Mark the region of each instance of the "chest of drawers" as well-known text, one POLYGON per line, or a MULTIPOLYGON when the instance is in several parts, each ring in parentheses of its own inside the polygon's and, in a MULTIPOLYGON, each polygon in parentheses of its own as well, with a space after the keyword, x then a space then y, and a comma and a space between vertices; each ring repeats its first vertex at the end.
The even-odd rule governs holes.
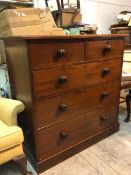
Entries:
POLYGON ((118 117, 119 96, 120 90, 121 72, 123 53, 123 48, 124 38, 120 35, 96 35, 92 36, 70 36, 48 37, 4 38, 10 82, 12 97, 19 100, 23 101, 26 107, 23 117, 23 127, 25 138, 25 150, 30 160, 37 172, 41 172, 62 161, 80 151, 114 133, 119 130, 118 117))

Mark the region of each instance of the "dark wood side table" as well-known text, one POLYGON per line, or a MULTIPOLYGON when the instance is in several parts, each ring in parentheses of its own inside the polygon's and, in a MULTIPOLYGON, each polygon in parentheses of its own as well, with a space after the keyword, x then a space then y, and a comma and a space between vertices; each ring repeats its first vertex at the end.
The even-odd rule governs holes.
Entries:
POLYGON ((127 36, 125 38, 125 49, 131 49, 131 27, 114 27, 116 28, 111 28, 111 33, 114 34, 127 34, 127 36))

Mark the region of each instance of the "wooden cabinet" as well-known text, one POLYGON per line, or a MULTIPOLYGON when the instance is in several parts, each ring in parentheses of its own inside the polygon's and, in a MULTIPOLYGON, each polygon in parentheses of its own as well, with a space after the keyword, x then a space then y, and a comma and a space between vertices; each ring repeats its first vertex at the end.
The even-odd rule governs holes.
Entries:
POLYGON ((131 49, 131 27, 130 26, 126 26, 124 27, 115 27, 110 29, 112 34, 125 34, 125 41, 124 39, 125 43, 124 41, 125 49, 131 49))
POLYGON ((120 35, 92 35, 90 36, 70 36, 46 37, 6 38, 5 41, 6 54, 12 94, 13 98, 23 101, 26 107, 23 117, 23 128, 25 136, 25 150, 30 160, 37 172, 41 172, 95 143, 119 130, 118 118, 119 96, 120 90, 121 72, 123 53, 124 38, 120 35))

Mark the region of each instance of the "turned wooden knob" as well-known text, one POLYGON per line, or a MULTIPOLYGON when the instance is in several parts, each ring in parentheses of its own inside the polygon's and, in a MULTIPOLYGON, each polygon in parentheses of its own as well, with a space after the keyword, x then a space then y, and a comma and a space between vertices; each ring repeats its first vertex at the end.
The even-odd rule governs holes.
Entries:
POLYGON ((59 49, 57 52, 57 57, 59 58, 63 58, 64 57, 66 53, 65 49, 59 49))
POLYGON ((59 134, 62 139, 66 139, 68 137, 68 133, 65 131, 61 131, 60 134, 59 134))
POLYGON ((109 92, 103 91, 101 94, 102 98, 106 98, 109 94, 109 92))
POLYGON ((110 44, 108 42, 104 47, 104 52, 106 53, 110 52, 112 48, 110 44))
POLYGON ((67 106, 64 104, 60 104, 59 108, 60 112, 63 112, 67 110, 67 106))
POLYGON ((104 115, 100 117, 100 120, 104 122, 105 121, 107 120, 107 117, 104 115))
POLYGON ((102 75, 105 76, 109 74, 110 72, 110 68, 106 67, 102 70, 102 75))
POLYGON ((58 81, 59 81, 60 84, 63 84, 67 82, 67 77, 65 76, 60 76, 58 81))

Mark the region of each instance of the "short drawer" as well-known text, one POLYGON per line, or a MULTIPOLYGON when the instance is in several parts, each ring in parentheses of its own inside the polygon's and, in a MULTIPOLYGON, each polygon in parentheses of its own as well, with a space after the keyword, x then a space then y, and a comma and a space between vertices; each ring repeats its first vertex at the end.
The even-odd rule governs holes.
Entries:
POLYGON ((79 42, 67 41, 63 42, 53 41, 48 41, 46 42, 44 41, 40 43, 36 41, 29 44, 28 45, 28 53, 30 61, 31 69, 35 70, 36 69, 46 68, 51 67, 56 67, 61 65, 77 63, 84 62, 84 42, 78 41, 79 42))
POLYGON ((90 86, 92 85, 110 81, 114 79, 120 78, 121 74, 121 64, 122 60, 118 59, 117 60, 113 60, 95 63, 83 64, 80 65, 70 66, 69 67, 64 69, 60 68, 48 69, 40 71, 34 71, 32 72, 33 76, 34 96, 35 98, 49 96, 49 95, 60 94, 60 93, 70 91, 74 89, 86 86, 90 86))
POLYGON ((105 83, 107 84, 92 87, 74 91, 73 92, 62 95, 44 100, 35 102, 33 106, 33 110, 35 122, 35 125, 36 129, 39 128, 56 123, 62 122, 73 118, 76 117, 81 114, 86 113, 90 111, 98 106, 107 106, 111 104, 115 106, 118 102, 119 98, 119 94, 120 82, 116 81, 111 83, 105 83))
POLYGON ((99 109, 88 113, 68 121, 58 125, 56 125, 52 127, 38 131, 36 135, 37 139, 37 151, 38 155, 37 156, 38 160, 45 159, 49 158, 51 156, 60 152, 60 151, 64 151, 64 149, 68 149, 70 147, 87 138, 96 134, 97 134, 104 129, 105 129, 118 123, 117 120, 118 110, 117 112, 115 108, 108 110, 105 111, 107 112, 103 112, 103 109, 99 109))
POLYGON ((100 40, 96 41, 87 41, 86 44, 86 51, 85 49, 86 55, 86 60, 89 62, 91 62, 95 60, 108 59, 122 58, 123 56, 123 40, 100 40), (118 46, 119 44, 119 48, 118 46))

